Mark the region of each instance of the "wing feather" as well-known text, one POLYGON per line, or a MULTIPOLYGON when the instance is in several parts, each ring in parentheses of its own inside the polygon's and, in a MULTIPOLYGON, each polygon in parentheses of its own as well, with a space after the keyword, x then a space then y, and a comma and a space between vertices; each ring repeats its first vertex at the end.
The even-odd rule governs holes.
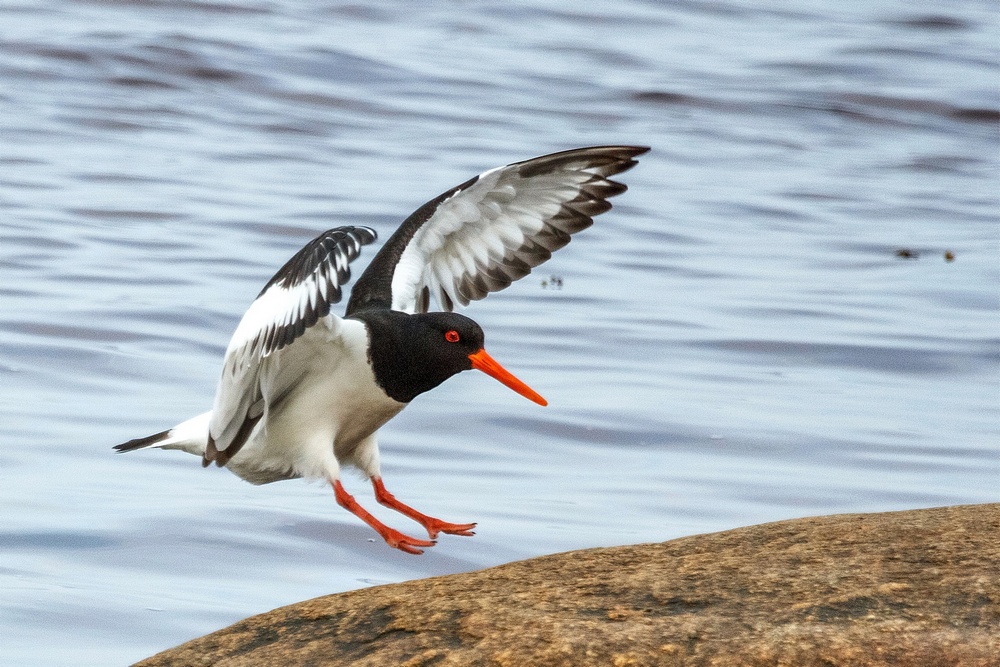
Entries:
POLYGON ((612 208, 608 198, 624 193, 628 187, 609 178, 631 168, 648 148, 631 146, 602 146, 560 152, 490 170, 428 202, 411 215, 378 253, 353 290, 346 314, 374 306, 414 313, 429 311, 431 296, 442 310, 448 311, 506 287, 551 257, 551 253, 569 243, 571 236, 593 224, 593 217, 612 208))
POLYGON ((278 354, 318 322, 328 317, 335 318, 330 325, 335 327, 340 319, 330 314, 331 305, 340 301, 343 287, 350 279, 349 263, 357 258, 362 247, 376 240, 376 233, 367 227, 341 227, 325 231, 307 244, 286 263, 266 285, 244 315, 229 343, 215 398, 209 429, 209 444, 203 463, 215 462, 222 466, 239 450, 264 412, 265 406, 260 380, 262 366, 272 356, 278 354))

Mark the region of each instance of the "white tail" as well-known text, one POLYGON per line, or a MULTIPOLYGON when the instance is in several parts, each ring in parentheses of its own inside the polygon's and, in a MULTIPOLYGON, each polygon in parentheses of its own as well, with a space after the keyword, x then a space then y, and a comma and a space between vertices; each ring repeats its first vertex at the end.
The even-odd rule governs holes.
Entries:
POLYGON ((213 412, 209 411, 187 420, 166 431, 142 438, 134 439, 118 445, 113 448, 120 452, 128 452, 148 448, 177 449, 202 457, 207 447, 210 419, 213 412))

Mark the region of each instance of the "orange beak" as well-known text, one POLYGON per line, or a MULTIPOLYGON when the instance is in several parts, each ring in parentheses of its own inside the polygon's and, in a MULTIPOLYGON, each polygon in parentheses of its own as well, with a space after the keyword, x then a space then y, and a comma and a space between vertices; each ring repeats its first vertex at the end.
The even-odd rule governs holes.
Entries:
POLYGON ((489 355, 486 352, 484 348, 468 356, 473 368, 488 374, 519 394, 542 406, 547 406, 547 401, 541 396, 505 369, 489 355))

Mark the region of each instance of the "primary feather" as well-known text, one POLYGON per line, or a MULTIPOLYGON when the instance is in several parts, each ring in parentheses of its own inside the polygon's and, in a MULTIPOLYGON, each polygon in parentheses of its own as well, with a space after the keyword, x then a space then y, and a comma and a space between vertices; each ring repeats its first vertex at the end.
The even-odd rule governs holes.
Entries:
POLYGON ((386 307, 408 313, 429 312, 432 296, 441 310, 448 311, 506 287, 551 257, 552 252, 566 245, 574 234, 592 225, 593 217, 611 208, 608 198, 624 192, 628 187, 609 178, 636 165, 634 158, 649 149, 630 146, 603 146, 566 151, 492 169, 440 195, 414 212, 384 245, 354 286, 346 315, 371 306, 386 307))

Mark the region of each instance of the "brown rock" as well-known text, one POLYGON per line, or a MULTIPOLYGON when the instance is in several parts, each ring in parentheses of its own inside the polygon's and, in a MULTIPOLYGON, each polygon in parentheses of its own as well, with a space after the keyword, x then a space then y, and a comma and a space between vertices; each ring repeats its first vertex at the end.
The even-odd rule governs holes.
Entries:
POLYGON ((143 661, 138 665, 239 667, 272 665, 351 666, 459 666, 463 667, 717 665, 812 667, 879 665, 943 667, 1000 666, 1000 503, 890 513, 798 519, 651 544, 570 552, 513 563, 481 571, 365 589, 318 598, 261 614, 143 661))

